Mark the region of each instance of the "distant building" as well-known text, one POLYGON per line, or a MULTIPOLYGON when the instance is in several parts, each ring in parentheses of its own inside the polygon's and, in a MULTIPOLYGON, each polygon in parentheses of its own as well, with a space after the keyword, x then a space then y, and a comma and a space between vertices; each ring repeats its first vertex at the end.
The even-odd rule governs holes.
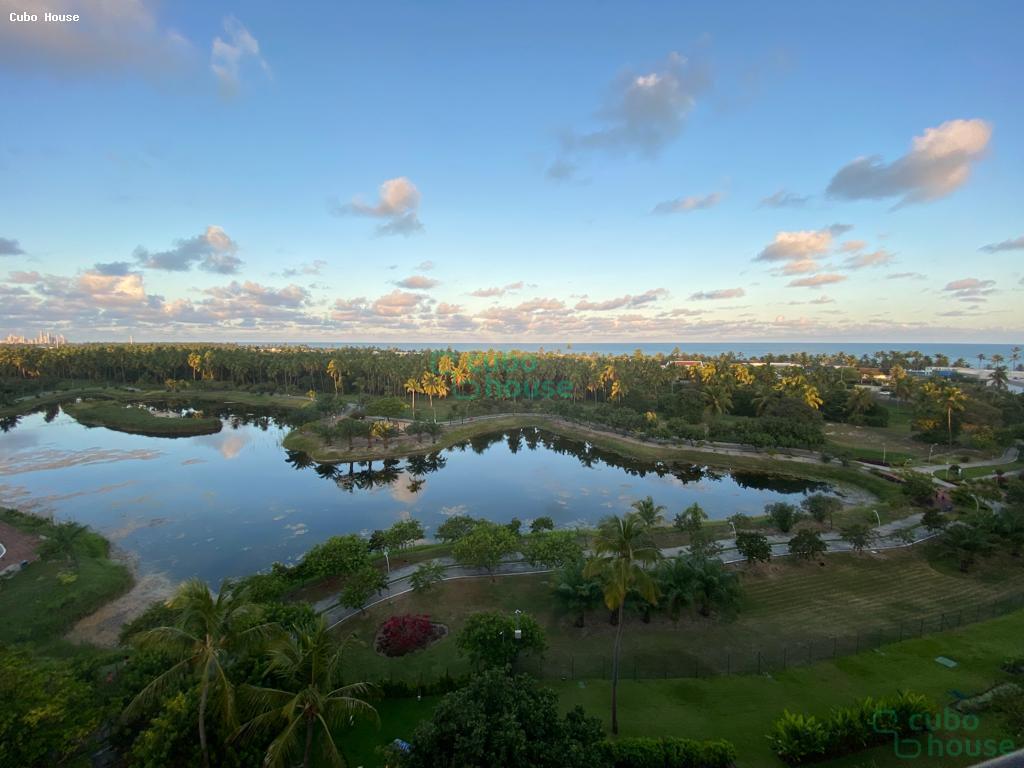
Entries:
POLYGON ((36 337, 32 338, 11 334, 1 341, 0 343, 15 345, 29 345, 58 347, 68 343, 63 335, 46 332, 39 332, 36 337))

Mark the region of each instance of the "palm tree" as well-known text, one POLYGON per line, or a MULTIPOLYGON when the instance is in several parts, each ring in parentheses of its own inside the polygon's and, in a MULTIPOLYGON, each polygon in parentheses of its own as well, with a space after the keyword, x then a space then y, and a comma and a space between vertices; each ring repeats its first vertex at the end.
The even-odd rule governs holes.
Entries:
POLYGON ((627 598, 631 593, 637 593, 649 603, 656 604, 658 592, 657 586, 648 568, 661 558, 660 550, 651 542, 648 527, 638 515, 631 513, 624 517, 610 516, 601 521, 594 539, 594 555, 585 566, 584 576, 598 576, 606 606, 618 616, 613 652, 611 710, 612 734, 618 734, 617 705, 617 692, 624 606, 627 598))
POLYGON ((676 557, 660 562, 657 571, 657 580, 662 599, 672 621, 677 622, 682 609, 692 604, 694 596, 694 571, 688 559, 683 557, 676 557))
POLYGON ((382 439, 386 451, 388 447, 389 438, 391 435, 390 427, 383 421, 375 421, 370 428, 370 432, 372 436, 382 439))
POLYGON ((713 608, 727 609, 735 607, 740 597, 740 587, 737 575, 727 570, 723 562, 717 559, 690 557, 688 561, 693 571, 693 589, 694 597, 700 605, 701 616, 710 616, 713 608))
POLYGON ((665 521, 664 513, 666 510, 666 506, 654 504, 653 497, 649 496, 645 498, 635 501, 631 505, 636 514, 650 529, 665 521))
POLYGON ((585 622, 585 612, 599 602, 601 598, 601 588, 598 582, 584 574, 584 563, 577 559, 564 566, 558 575, 555 586, 555 594, 565 605, 567 609, 575 613, 577 617, 574 623, 578 627, 583 627, 585 622))
POLYGON ((851 419, 857 419, 870 410, 874 404, 874 399, 870 390, 863 387, 855 387, 851 393, 847 401, 846 410, 848 415, 851 419))
POLYGON ((336 395, 339 391, 339 387, 343 377, 342 363, 337 359, 331 359, 328 364, 326 369, 328 374, 332 380, 334 384, 336 395))
POLYGON ((967 397, 960 388, 950 386, 939 389, 938 402, 947 415, 947 427, 950 451, 952 448, 952 415, 954 411, 958 412, 964 410, 967 397))
POLYGON ((980 353, 976 356, 979 362, 979 369, 980 369, 983 363, 986 358, 986 356, 984 353, 980 353))
POLYGON ((1004 391, 1008 388, 1009 377, 1008 376, 1006 366, 999 366, 994 369, 990 379, 992 384, 997 390, 1004 391))
POLYGON ((322 615, 307 624, 296 628, 270 650, 268 676, 276 680, 277 686, 242 686, 240 696, 257 714, 239 729, 238 734, 241 738, 274 730, 277 734, 269 746, 263 764, 269 768, 281 768, 294 765, 300 758, 303 768, 316 764, 341 766, 345 763, 331 734, 349 726, 355 717, 367 718, 379 724, 378 713, 367 700, 374 686, 361 682, 345 684, 341 681, 344 655, 354 639, 350 636, 339 644, 330 633, 322 615))
POLYGON ((67 521, 58 524, 52 528, 42 548, 43 552, 49 556, 61 557, 67 560, 75 560, 78 542, 87 530, 87 526, 71 521, 67 521))
POLYGON ((1011 347, 1011 353, 1010 357, 1012 364, 1013 370, 1017 370, 1017 365, 1020 359, 1021 355, 1021 347, 1017 346, 1011 347))
POLYGON ((732 407, 732 400, 730 390, 723 384, 719 383, 706 386, 702 393, 705 401, 708 412, 715 416, 727 413, 732 407))
POLYGON ((422 391, 420 384, 415 378, 410 377, 404 382, 404 390, 412 396, 412 416, 415 421, 415 402, 416 394, 422 391))
POLYGON ((179 615, 175 625, 157 627, 139 634, 134 641, 139 647, 159 650, 177 659, 176 663, 146 686, 125 709, 125 717, 132 717, 148 704, 159 701, 175 682, 190 674, 197 678, 200 690, 198 728, 203 767, 209 768, 209 751, 206 728, 206 712, 211 697, 215 700, 221 719, 230 728, 235 728, 236 720, 234 688, 226 672, 237 656, 272 637, 276 625, 257 623, 260 608, 246 599, 245 593, 237 593, 224 585, 215 597, 202 579, 194 578, 183 583, 167 604, 179 615))

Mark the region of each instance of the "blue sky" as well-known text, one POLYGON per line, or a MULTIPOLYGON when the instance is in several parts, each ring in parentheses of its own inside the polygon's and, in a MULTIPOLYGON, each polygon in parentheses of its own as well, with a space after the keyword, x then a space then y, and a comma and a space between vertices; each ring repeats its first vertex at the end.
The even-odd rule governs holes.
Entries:
POLYGON ((753 339, 1021 342, 1024 239, 1024 58, 1018 42, 1024 11, 1017 3, 719 3, 307 3, 303 4, 70 0, 0 0, 0 90, 4 103, 0 171, 0 334, 53 329, 75 339, 270 339, 374 341, 701 341, 753 339), (79 13, 79 22, 9 21, 10 13, 79 13))

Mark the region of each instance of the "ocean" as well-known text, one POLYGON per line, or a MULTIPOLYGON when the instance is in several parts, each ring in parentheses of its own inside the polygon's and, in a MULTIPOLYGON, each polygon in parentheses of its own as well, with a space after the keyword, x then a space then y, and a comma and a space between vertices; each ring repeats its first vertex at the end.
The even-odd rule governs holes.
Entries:
MULTIPOLYGON (((816 355, 843 352, 859 357, 883 351, 909 352, 916 351, 928 356, 945 355, 952 361, 962 357, 973 365, 978 365, 978 354, 984 354, 987 360, 994 354, 1001 354, 1009 365, 1012 346, 1024 346, 1024 339, 1021 344, 843 342, 751 342, 747 341, 686 343, 634 342, 538 343, 522 342, 506 343, 484 342, 352 342, 290 342, 311 347, 327 348, 349 346, 363 347, 370 346, 418 351, 428 349, 450 348, 456 351, 469 351, 489 349, 505 352, 515 350, 530 352, 547 351, 558 351, 582 354, 595 353, 609 355, 633 354, 637 349, 647 355, 670 354, 677 347, 683 354, 692 353, 697 355, 714 356, 730 352, 746 358, 758 358, 768 354, 779 355, 805 353, 816 355)), ((283 342, 267 342, 267 345, 279 345, 283 342)))

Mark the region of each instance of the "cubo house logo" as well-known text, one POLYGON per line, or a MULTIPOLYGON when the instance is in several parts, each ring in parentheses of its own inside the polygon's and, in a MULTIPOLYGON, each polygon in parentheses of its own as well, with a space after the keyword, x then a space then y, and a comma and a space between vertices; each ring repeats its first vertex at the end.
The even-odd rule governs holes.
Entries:
POLYGON ((504 399, 526 398, 531 399, 569 399, 572 394, 572 383, 568 380, 542 379, 539 374, 539 362, 536 356, 529 353, 509 353, 499 352, 477 353, 459 356, 457 360, 448 352, 436 350, 431 352, 430 367, 435 374, 450 377, 453 385, 452 392, 456 399, 471 400, 483 398, 504 399))
POLYGON ((872 718, 872 727, 878 734, 892 734, 894 754, 899 758, 910 760, 922 758, 932 760, 946 758, 973 758, 986 759, 1008 754, 1017 749, 1013 739, 981 738, 976 733, 980 724, 978 716, 973 714, 964 714, 947 707, 940 714, 928 713, 914 713, 909 716, 905 727, 901 727, 897 711, 890 709, 877 709, 872 718))

